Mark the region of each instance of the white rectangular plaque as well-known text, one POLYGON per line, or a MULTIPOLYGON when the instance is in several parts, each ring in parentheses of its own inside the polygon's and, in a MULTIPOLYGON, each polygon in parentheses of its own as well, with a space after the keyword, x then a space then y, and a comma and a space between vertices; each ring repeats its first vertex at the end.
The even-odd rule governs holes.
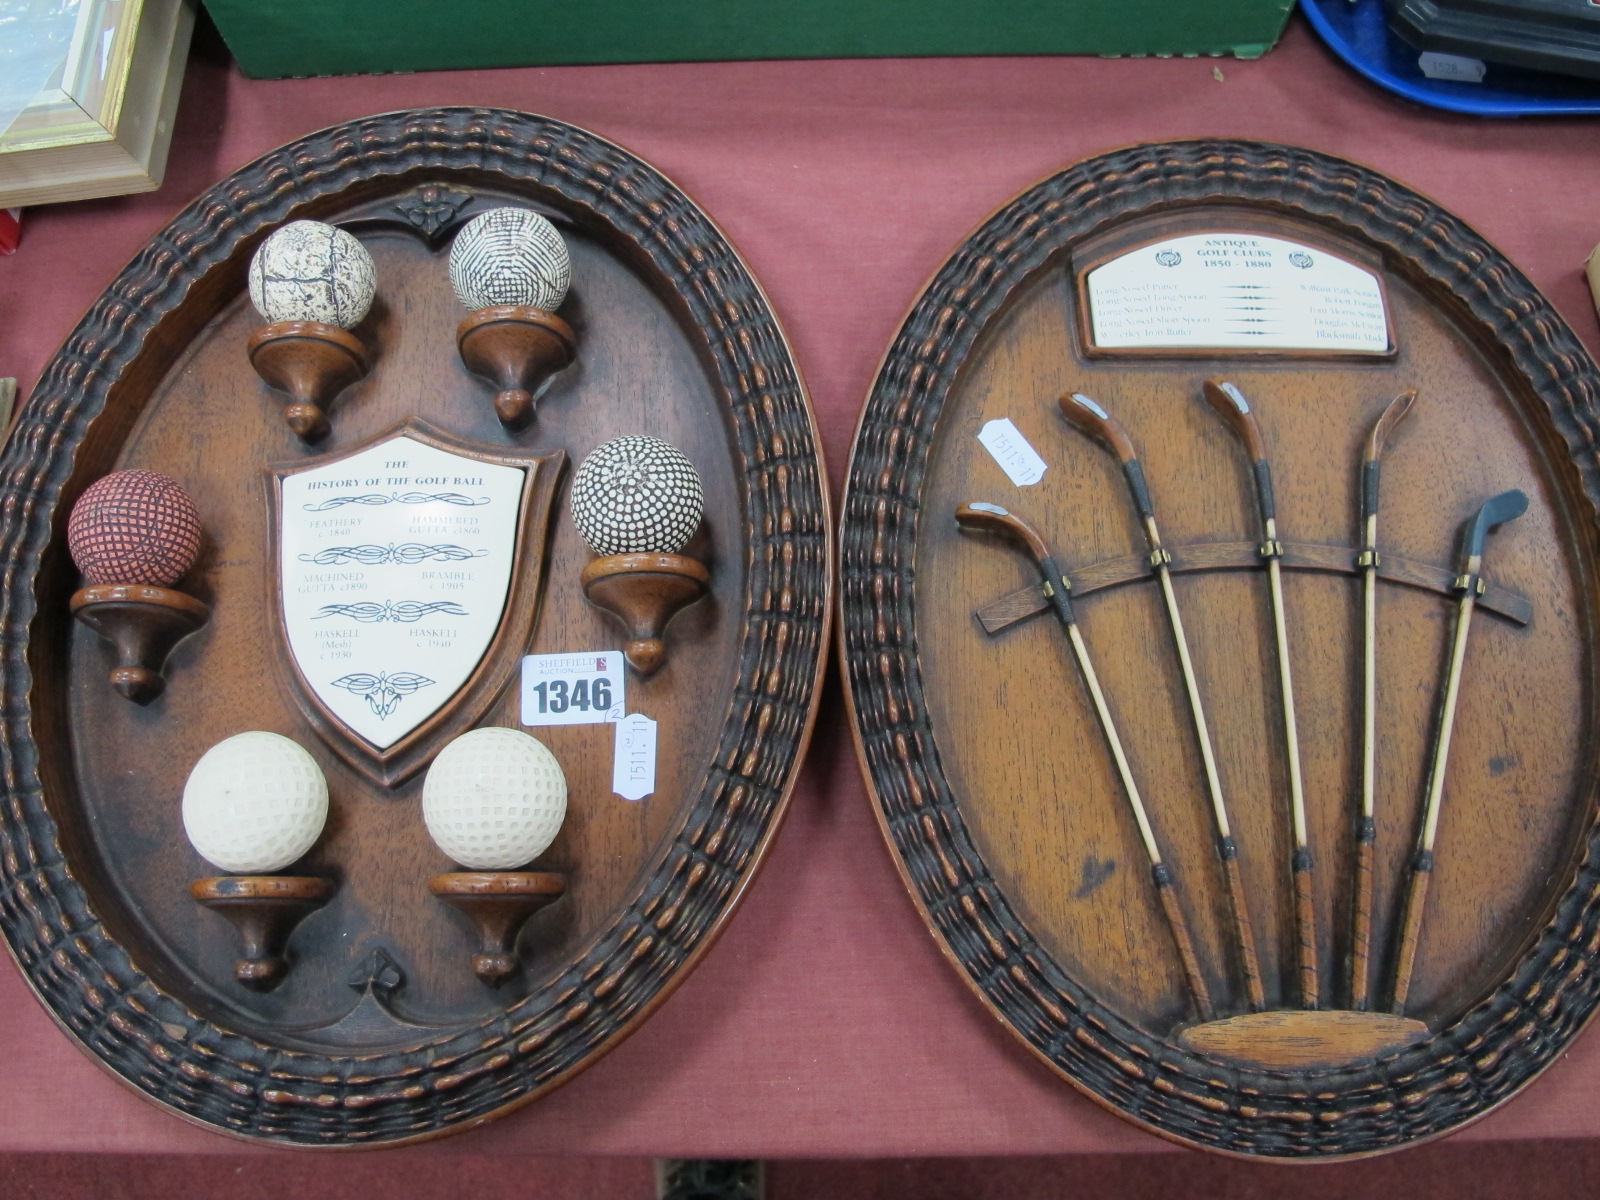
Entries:
POLYGON ((380 750, 394 744, 450 700, 474 672, 500 624, 508 592, 526 474, 524 468, 491 464, 430 446, 402 434, 325 466, 283 475, 280 487, 280 587, 288 640, 299 671, 317 697, 351 730, 380 750))
POLYGON ((1093 345, 1102 349, 1164 348, 1306 350, 1382 353, 1389 349, 1389 329, 1383 291, 1375 274, 1321 249, 1258 234, 1210 233, 1173 238, 1130 251, 1088 272, 1086 285, 1093 345))

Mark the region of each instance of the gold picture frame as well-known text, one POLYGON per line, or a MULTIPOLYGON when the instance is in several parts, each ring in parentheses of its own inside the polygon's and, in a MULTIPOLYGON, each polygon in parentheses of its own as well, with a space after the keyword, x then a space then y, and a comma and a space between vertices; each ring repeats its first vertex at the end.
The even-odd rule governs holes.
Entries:
POLYGON ((195 14, 189 0, 83 0, 65 65, 60 73, 0 136, 0 207, 22 206, 155 190, 162 181, 195 14))

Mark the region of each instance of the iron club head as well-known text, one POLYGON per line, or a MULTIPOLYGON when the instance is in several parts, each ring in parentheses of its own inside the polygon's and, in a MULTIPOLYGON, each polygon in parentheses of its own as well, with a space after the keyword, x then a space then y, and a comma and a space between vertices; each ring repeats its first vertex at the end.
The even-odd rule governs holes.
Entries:
POLYGON ((1490 530, 1523 515, 1528 508, 1528 498, 1522 490, 1512 489, 1498 494, 1483 504, 1466 528, 1463 549, 1464 557, 1469 560, 1481 557, 1484 551, 1487 537, 1490 530))

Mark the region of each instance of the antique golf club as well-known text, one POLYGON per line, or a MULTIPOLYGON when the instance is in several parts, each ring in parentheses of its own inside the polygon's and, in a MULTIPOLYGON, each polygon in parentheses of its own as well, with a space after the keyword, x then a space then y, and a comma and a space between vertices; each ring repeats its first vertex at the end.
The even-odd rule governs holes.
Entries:
POLYGON ((1135 507, 1139 515, 1149 550, 1148 560, 1160 583, 1165 607, 1175 643, 1203 765, 1216 828, 1216 847, 1225 874, 1237 943, 1251 1010, 1260 1011, 1266 1006, 1253 930, 1245 897, 1242 874, 1201 696, 1170 573, 1171 554, 1162 545, 1147 481, 1133 443, 1124 428, 1096 400, 1080 393, 1068 393, 1059 398, 1060 411, 1067 421, 1113 454, 1121 465, 1135 507))
POLYGON ((1421 833, 1413 860, 1405 898, 1391 1012, 1401 1015, 1409 993, 1422 924, 1425 901, 1433 867, 1435 843, 1467 639, 1476 598, 1485 586, 1480 575, 1488 531, 1522 515, 1528 507, 1528 497, 1514 488, 1497 495, 1485 503, 1463 530, 1462 571, 1454 586, 1461 592, 1441 714, 1433 751, 1421 833))
POLYGON ((1279 673, 1289 778, 1294 844, 1290 860, 1294 882, 1300 987, 1304 1009, 1319 1008, 1318 957, 1312 869, 1299 750, 1281 572, 1282 544, 1278 537, 1271 471, 1262 434, 1247 400, 1233 383, 1212 379, 1204 384, 1205 399, 1223 418, 1250 456, 1263 537, 1258 551, 1267 564, 1279 673))
POLYGON ((1070 598, 1071 582, 1057 563, 1039 531, 1026 520, 997 505, 973 501, 960 507, 955 514, 958 524, 965 528, 1008 536, 1025 547, 1042 577, 1044 590, 1056 616, 1067 633, 1076 662, 1085 681, 1150 862, 1151 875, 1182 964, 1195 1007, 1202 1021, 1212 1020, 1213 1006, 1200 970, 1191 935, 1174 890, 1171 873, 1163 861, 1123 747, 1078 626, 1070 598))
POLYGON ((1369 1006, 1369 980, 1376 830, 1375 817, 1376 715, 1376 621, 1379 554, 1377 543, 1377 522, 1379 502, 1380 459, 1387 440, 1410 410, 1417 393, 1414 388, 1401 393, 1387 405, 1371 429, 1363 461, 1360 494, 1363 545, 1355 563, 1363 572, 1364 605, 1361 815, 1357 824, 1351 960, 1351 1006, 1364 1012, 1369 1006))

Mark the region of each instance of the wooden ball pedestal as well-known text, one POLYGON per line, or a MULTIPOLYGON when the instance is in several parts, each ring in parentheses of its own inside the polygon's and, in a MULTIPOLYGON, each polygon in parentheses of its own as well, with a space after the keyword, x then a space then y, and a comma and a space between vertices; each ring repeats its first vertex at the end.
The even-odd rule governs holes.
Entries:
POLYGON ((342 390, 366 375, 371 366, 367 352, 360 341, 343 328, 310 320, 272 323, 255 332, 246 346, 251 365, 268 386, 288 394, 293 400, 284 410, 285 423, 304 441, 311 444, 326 436, 331 428, 325 410, 342 390))
POLYGON ((565 894, 567 877, 559 873, 479 871, 444 873, 431 878, 429 886, 434 895, 467 917, 477 934, 478 950, 472 957, 473 972, 485 983, 496 988, 521 967, 515 948, 519 932, 532 915, 565 894))
POLYGON ((277 986, 289 970, 285 952, 290 935, 303 919, 325 904, 335 890, 330 880, 310 876, 236 875, 206 878, 195 881, 190 888, 191 896, 199 903, 219 913, 234 926, 240 938, 242 955, 234 965, 234 979, 252 991, 267 991, 277 986))
POLYGON ((164 667, 177 643, 206 624, 211 613, 207 604, 172 589, 145 585, 119 584, 90 586, 79 590, 70 599, 70 607, 75 617, 112 645, 117 653, 117 665, 110 673, 110 683, 118 693, 140 705, 149 703, 165 691, 164 667))
POLYGON ((552 375, 568 366, 575 356, 576 335, 568 324, 553 313, 533 306, 497 305, 474 311, 458 325, 457 348, 467 369, 500 389, 494 400, 496 414, 507 429, 519 432, 534 421, 537 392, 552 375))
POLYGON ((623 651, 630 665, 640 676, 651 677, 664 663, 667 655, 662 631, 677 612, 705 595, 710 574, 700 561, 683 555, 659 553, 635 553, 596 558, 581 573, 580 580, 588 601, 614 617, 622 626, 630 639, 623 651))

